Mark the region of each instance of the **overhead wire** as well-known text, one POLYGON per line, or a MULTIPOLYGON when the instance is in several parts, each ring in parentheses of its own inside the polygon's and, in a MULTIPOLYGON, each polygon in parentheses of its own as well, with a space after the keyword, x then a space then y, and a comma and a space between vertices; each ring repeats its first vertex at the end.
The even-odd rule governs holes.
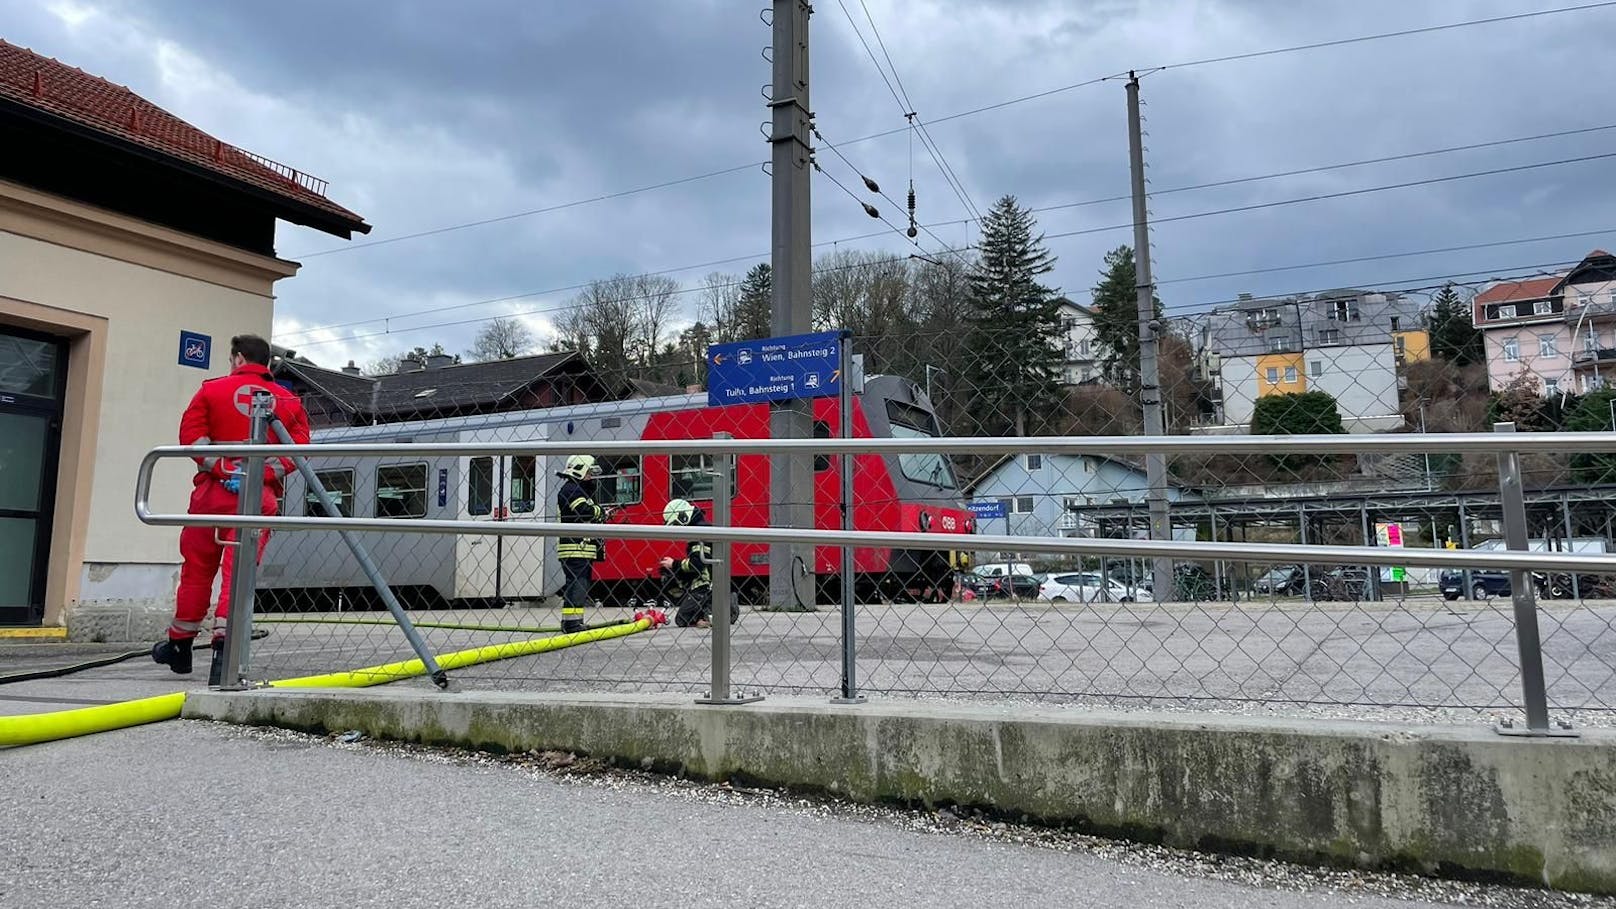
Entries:
MULTIPOLYGON (((922 142, 944 179, 965 209, 979 224, 981 219, 980 213, 951 169, 931 142, 922 122, 908 98, 906 90, 901 92, 893 84, 893 78, 902 86, 901 80, 894 66, 890 80, 843 0, 837 1, 855 35, 898 106, 902 115, 920 126, 922 142)), ((873 18, 869 19, 871 27, 875 29, 873 18)), ((882 49, 885 55, 886 49, 883 42, 882 49)), ((867 6, 864 11, 869 18, 867 6)), ((877 31, 877 41, 881 40, 877 31)), ((890 65, 890 54, 887 58, 890 65)))
MULTIPOLYGON (((1490 24, 1592 10, 1616 6, 1616 0, 1603 0, 1594 3, 1416 28, 1181 62, 1150 68, 1155 72, 1278 55, 1490 24)), ((767 162, 758 161, 658 183, 499 216, 454 224, 401 236, 375 240, 296 255, 293 259, 308 259, 348 251, 371 248, 570 208, 679 185, 758 167, 767 162)), ((1120 77, 1120 73, 1083 80, 930 119, 931 126, 1099 84, 1120 77)), ((846 140, 841 145, 852 145, 910 131, 908 125, 846 140)))

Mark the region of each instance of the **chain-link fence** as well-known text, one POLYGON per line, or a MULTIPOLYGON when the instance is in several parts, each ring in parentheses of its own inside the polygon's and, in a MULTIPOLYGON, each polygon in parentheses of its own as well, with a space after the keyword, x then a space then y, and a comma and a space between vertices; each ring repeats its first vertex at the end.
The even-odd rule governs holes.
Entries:
MULTIPOLYGON (((308 465, 341 517, 375 522, 350 528, 435 655, 558 634, 564 570, 550 526, 568 512, 568 458, 590 453, 599 469, 584 488, 609 524, 587 530, 604 544, 590 560, 586 622, 616 628, 650 607, 673 615, 727 573, 741 617, 732 634, 732 681, 737 690, 836 693, 844 688, 843 575, 838 536, 782 547, 736 540, 725 565, 691 565, 699 528, 680 525, 652 539, 633 529, 663 527, 669 501, 686 500, 708 521, 720 517, 715 488, 730 487, 728 521, 741 528, 781 528, 779 505, 802 505, 796 527, 841 528, 844 459, 850 459, 852 524, 857 532, 912 535, 890 543, 855 543, 851 589, 858 688, 867 693, 1008 698, 1103 704, 1404 706, 1515 710, 1523 701, 1512 575, 1500 560, 1506 521, 1496 452, 1486 446, 1380 435, 1263 440, 1237 436, 1089 439, 1076 435, 949 439, 984 419, 982 408, 934 370, 906 379, 864 351, 865 385, 852 399, 852 435, 884 450, 724 454, 715 436, 766 440, 774 414, 766 403, 711 407, 705 394, 643 387, 626 394, 573 354, 498 363, 527 385, 507 404, 509 380, 457 381, 455 366, 430 366, 369 384, 364 396, 301 389, 318 426, 308 465), (1174 558, 1141 557, 1153 498, 1164 500, 1174 558), (779 499, 772 474, 792 462, 801 499, 779 499), (1146 459, 1163 457, 1169 482, 1154 490, 1146 482, 1146 459), (1387 462, 1420 463, 1415 480, 1398 480, 1383 470, 1387 462), (1424 554, 1459 549, 1444 566, 1416 567, 1424 554), (770 584, 777 565, 800 583, 770 584)), ((1616 712, 1616 602, 1609 601, 1609 505, 1600 484, 1573 484, 1574 471, 1616 449, 1609 436, 1519 435, 1507 441, 1519 450, 1527 548, 1572 555, 1526 577, 1537 602, 1548 705, 1560 713, 1616 712)), ((324 513, 306 478, 287 479, 278 513, 315 521, 273 533, 258 575, 256 624, 272 633, 252 646, 253 677, 280 678, 390 663, 412 653, 364 571, 334 530, 310 529, 324 513)), ((552 690, 707 691, 711 679, 712 631, 667 627, 589 644, 467 666, 451 673, 463 685, 552 690)), ((815 399, 798 413, 821 441, 840 436, 840 400, 815 399)))

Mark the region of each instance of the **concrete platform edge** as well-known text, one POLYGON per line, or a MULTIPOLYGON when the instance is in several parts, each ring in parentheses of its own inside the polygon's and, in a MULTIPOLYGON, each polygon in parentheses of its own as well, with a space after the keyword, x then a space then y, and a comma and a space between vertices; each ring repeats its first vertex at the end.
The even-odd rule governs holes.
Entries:
POLYGON ((565 750, 666 772, 820 792, 860 801, 983 808, 1003 816, 1172 846, 1460 876, 1505 879, 1569 890, 1616 894, 1616 731, 1588 730, 1580 738, 1533 740, 1501 736, 1481 728, 980 706, 890 700, 845 707, 810 698, 774 698, 740 707, 700 706, 688 696, 555 694, 374 690, 197 692, 187 698, 185 717, 322 732, 360 730, 376 738, 495 751, 565 750))

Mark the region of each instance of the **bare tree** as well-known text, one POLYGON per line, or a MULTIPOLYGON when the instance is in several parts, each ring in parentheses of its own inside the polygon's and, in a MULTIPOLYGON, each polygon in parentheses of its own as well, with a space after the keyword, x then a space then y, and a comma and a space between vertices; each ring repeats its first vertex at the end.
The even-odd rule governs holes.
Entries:
POLYGON ((557 322, 559 337, 554 346, 584 353, 599 373, 623 379, 643 376, 656 362, 667 343, 672 341, 670 323, 676 308, 674 297, 679 291, 678 282, 664 276, 632 275, 622 274, 592 283, 573 299, 568 309, 557 322))
POLYGON ((535 339, 530 329, 517 318, 496 318, 487 323, 477 334, 471 349, 467 351, 466 357, 473 361, 487 361, 519 357, 531 352, 535 345, 535 339))

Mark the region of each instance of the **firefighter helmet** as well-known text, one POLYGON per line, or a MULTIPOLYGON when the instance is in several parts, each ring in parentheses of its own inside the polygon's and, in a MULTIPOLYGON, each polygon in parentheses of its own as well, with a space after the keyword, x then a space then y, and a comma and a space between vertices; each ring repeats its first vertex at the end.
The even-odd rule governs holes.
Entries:
POLYGON ((563 470, 564 474, 575 479, 582 480, 599 475, 600 469, 595 458, 586 454, 576 454, 568 457, 563 470))
POLYGON ((681 498, 677 498, 668 502, 663 511, 664 523, 670 525, 676 524, 685 525, 690 524, 696 508, 687 500, 681 498))

